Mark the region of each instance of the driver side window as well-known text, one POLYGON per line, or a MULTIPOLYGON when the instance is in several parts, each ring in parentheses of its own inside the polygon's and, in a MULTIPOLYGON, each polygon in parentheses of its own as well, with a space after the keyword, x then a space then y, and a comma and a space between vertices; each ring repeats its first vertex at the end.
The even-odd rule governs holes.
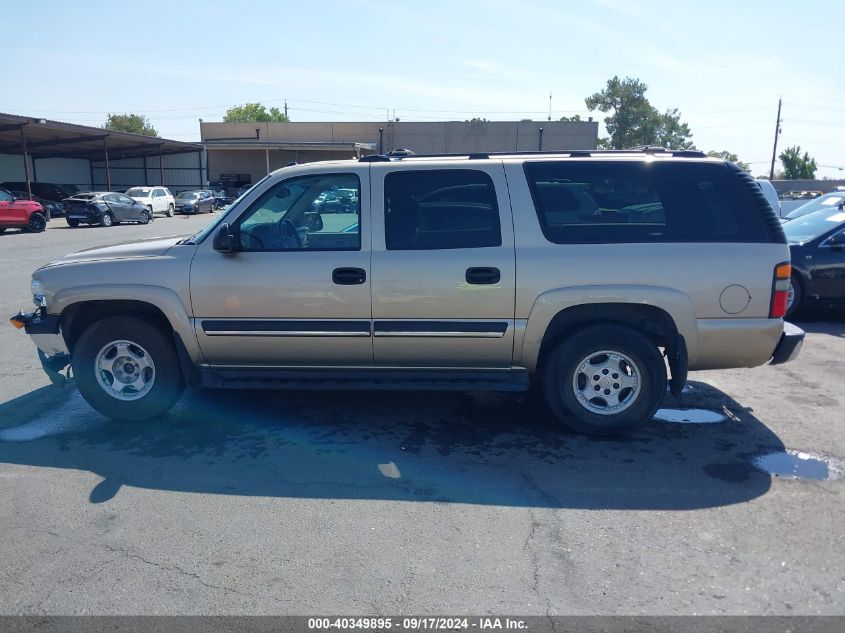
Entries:
POLYGON ((263 194, 239 219, 238 226, 241 251, 287 251, 310 250, 328 251, 360 250, 360 183, 356 174, 321 174, 294 178, 278 183, 263 194))

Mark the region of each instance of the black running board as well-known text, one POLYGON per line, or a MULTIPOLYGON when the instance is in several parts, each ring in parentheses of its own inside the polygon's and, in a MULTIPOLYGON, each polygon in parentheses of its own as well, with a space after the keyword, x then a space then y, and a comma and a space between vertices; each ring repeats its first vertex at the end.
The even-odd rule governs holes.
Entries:
POLYGON ((423 391, 525 391, 529 389, 529 373, 524 369, 506 370, 380 369, 294 369, 223 368, 201 367, 200 371, 202 387, 211 388, 313 390, 400 390, 423 391))

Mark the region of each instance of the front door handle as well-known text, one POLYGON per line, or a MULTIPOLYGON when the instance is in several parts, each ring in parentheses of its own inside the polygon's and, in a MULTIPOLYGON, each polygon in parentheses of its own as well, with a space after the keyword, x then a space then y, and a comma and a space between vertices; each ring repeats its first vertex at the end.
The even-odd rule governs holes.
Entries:
POLYGON ((366 280, 366 274, 365 269, 349 267, 347 268, 337 268, 333 270, 332 279, 335 284, 344 285, 358 285, 363 284, 366 280))
POLYGON ((499 269, 494 267, 474 267, 466 270, 465 278, 467 283, 485 285, 495 284, 499 282, 501 278, 501 273, 499 269))

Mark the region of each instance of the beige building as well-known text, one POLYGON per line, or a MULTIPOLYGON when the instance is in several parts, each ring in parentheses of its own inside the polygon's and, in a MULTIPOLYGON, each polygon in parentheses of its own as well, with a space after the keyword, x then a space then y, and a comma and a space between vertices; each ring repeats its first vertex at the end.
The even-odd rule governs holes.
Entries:
POLYGON ((237 123, 201 122, 201 140, 206 150, 209 181, 221 181, 230 186, 252 184, 268 173, 293 161, 300 163, 334 159, 343 159, 400 149, 409 149, 419 154, 586 149, 595 149, 598 135, 598 122, 523 121, 515 122, 339 122, 237 123))

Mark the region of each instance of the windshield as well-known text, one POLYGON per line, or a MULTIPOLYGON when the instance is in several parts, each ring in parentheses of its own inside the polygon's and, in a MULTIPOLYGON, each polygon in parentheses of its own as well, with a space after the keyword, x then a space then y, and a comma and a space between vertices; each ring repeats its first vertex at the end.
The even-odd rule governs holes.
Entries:
MULTIPOLYGON (((230 204, 227 210, 224 214, 220 215, 211 223, 194 235, 180 243, 187 244, 198 244, 203 241, 216 230, 218 226, 224 222, 231 222, 238 217, 240 204, 248 191, 242 194, 230 204)), ((271 178, 271 174, 266 176, 252 186, 257 187, 267 180, 271 178)))
POLYGON ((140 188, 132 188, 127 191, 126 195, 130 197, 139 197, 144 198, 149 197, 151 190, 140 188))
POLYGON ((845 193, 830 193, 815 199, 800 206, 789 213, 786 217, 791 220, 816 211, 828 209, 834 209, 841 204, 845 203, 845 193))
POLYGON ((783 225, 783 229, 789 243, 801 243, 809 241, 845 223, 845 212, 825 210, 813 212, 793 220, 783 225))
POLYGON ((178 194, 177 199, 184 199, 182 200, 191 199, 195 199, 198 197, 196 193, 187 192, 183 192, 183 193, 178 194))

